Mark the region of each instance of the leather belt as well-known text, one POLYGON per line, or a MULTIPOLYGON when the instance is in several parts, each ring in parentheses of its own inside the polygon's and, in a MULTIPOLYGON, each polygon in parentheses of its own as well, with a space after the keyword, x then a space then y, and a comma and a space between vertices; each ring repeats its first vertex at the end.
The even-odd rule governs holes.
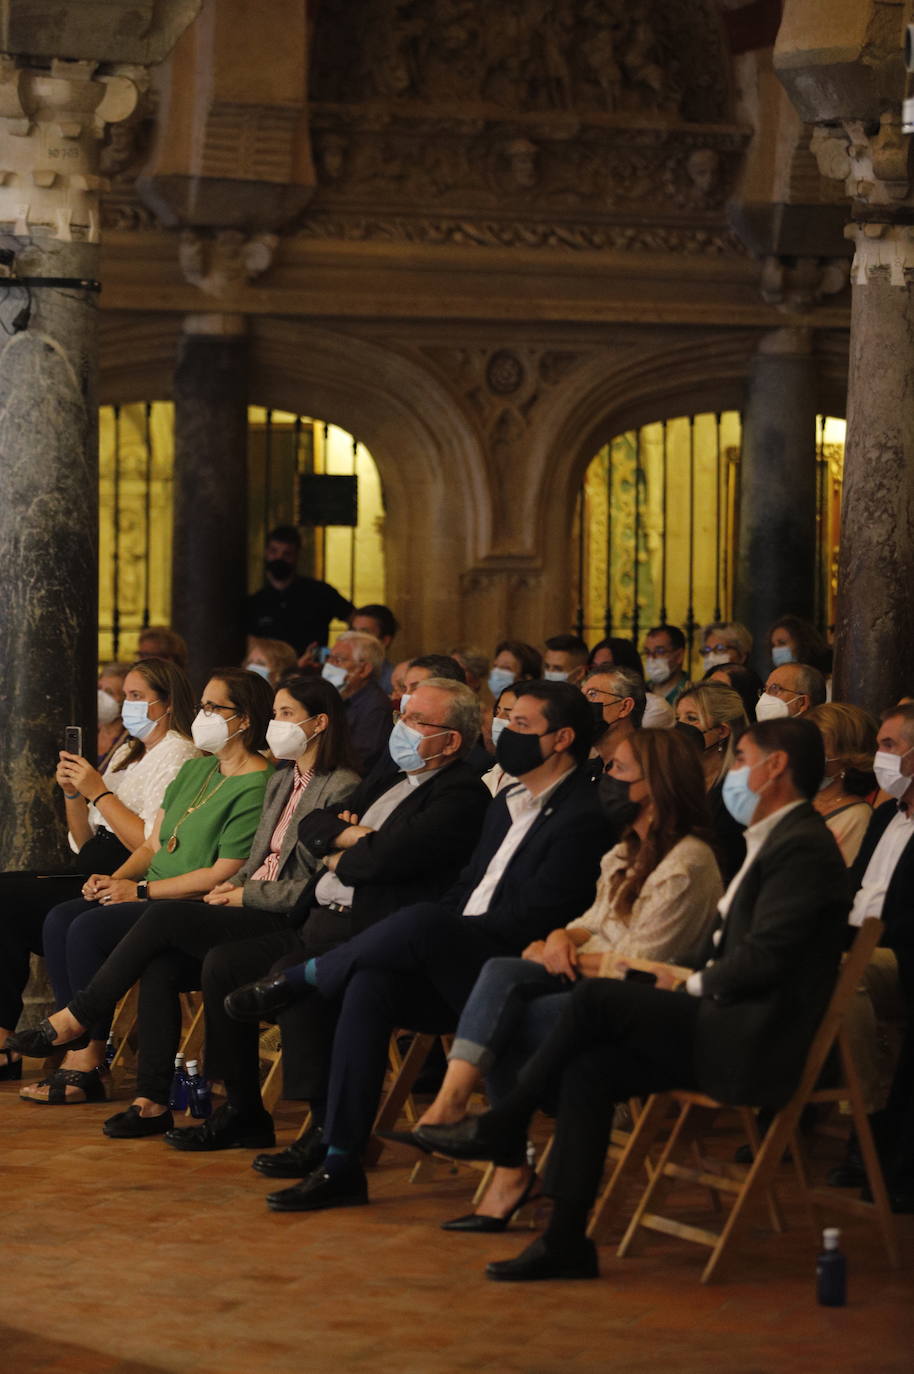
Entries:
POLYGON ((351 906, 344 905, 334 901, 332 901, 327 905, 329 910, 339 913, 348 913, 352 910, 351 906))

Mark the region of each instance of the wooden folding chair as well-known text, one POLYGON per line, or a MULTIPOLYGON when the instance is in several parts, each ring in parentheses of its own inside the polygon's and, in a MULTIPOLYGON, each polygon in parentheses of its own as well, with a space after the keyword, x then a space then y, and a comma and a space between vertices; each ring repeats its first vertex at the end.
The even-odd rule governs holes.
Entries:
POLYGON ((856 1072, 842 1029, 842 1020, 884 926, 878 920, 865 920, 841 968, 831 1000, 811 1045, 797 1090, 787 1104, 776 1113, 765 1136, 759 1140, 753 1116, 746 1106, 735 1108, 743 1123, 753 1155, 753 1164, 745 1170, 700 1158, 698 1163, 688 1163, 689 1155, 696 1150, 721 1112, 735 1110, 699 1092, 681 1091, 654 1095, 647 1103, 644 1114, 654 1123, 671 1104, 679 1107, 677 1119, 618 1248, 620 1258, 632 1253, 647 1229, 689 1240, 712 1250, 700 1279, 707 1283, 719 1273, 752 1206, 767 1198, 773 1228, 782 1229, 779 1212, 771 1191, 774 1177, 789 1144, 811 1221, 817 1227, 822 1203, 878 1223, 890 1263, 895 1268, 900 1263, 895 1227, 856 1072), (806 1103, 831 1101, 848 1098, 874 1200, 871 1204, 811 1184, 798 1130, 800 1116, 806 1103), (678 1181, 709 1188, 715 1195, 731 1194, 734 1200, 719 1231, 687 1224, 660 1212, 667 1195, 678 1181), (846 1081, 842 1086, 818 1090, 816 1086, 830 1051, 837 1044, 846 1081))
POLYGON ((391 1082, 378 1110, 373 1127, 373 1132, 363 1156, 363 1161, 367 1166, 377 1163, 387 1143, 379 1138, 378 1132, 394 1129, 402 1113, 411 1124, 418 1118, 411 1096, 412 1089, 428 1057, 436 1038, 434 1034, 416 1033, 405 1054, 401 1055, 395 1034, 391 1036, 389 1051, 391 1082))

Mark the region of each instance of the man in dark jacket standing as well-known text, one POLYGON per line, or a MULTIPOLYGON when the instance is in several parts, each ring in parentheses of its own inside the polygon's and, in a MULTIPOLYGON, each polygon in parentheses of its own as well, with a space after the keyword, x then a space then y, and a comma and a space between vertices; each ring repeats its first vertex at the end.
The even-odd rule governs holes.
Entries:
POLYGON ((292 999, 322 999, 340 1007, 334 1042, 324 1136, 310 1156, 313 1170, 299 1185, 268 1197, 273 1210, 309 1210, 367 1202, 366 1181, 358 1159, 369 1138, 386 1068, 390 1030, 403 1028, 440 1033, 453 1030, 482 966, 490 957, 519 954, 527 944, 577 916, 592 902, 607 830, 594 789, 584 769, 592 734, 591 710, 578 689, 568 684, 542 681, 526 686, 498 743, 498 761, 520 782, 493 801, 480 843, 458 881, 441 900, 406 907, 343 946, 272 982, 240 990, 226 1001, 232 1014, 255 1017, 292 999))
POLYGON ((736 820, 746 824, 746 860, 720 901, 718 918, 684 991, 672 991, 672 979, 653 987, 637 982, 591 978, 576 988, 562 1022, 521 1071, 516 1088, 493 1111, 449 1125, 419 1127, 416 1133, 425 1144, 459 1157, 488 1158, 515 1150, 526 1138, 527 1123, 540 1102, 559 1100, 557 1131, 544 1183, 556 1206, 546 1233, 514 1259, 489 1265, 488 1276, 503 1280, 597 1277, 596 1249, 586 1237, 587 1216, 599 1186, 616 1102, 658 1091, 697 1088, 726 1103, 778 1107, 788 1101, 799 1080, 807 1052, 831 994, 844 945, 850 897, 843 860, 827 826, 810 804, 825 769, 821 735, 807 721, 779 719, 754 725, 741 738, 724 793, 736 820))

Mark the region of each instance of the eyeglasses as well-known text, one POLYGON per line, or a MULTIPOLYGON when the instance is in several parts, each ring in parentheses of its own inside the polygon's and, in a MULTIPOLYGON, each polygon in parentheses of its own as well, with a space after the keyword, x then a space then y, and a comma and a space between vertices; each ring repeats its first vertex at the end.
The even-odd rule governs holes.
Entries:
POLYGON ((642 652, 645 657, 661 657, 666 658, 676 651, 673 647, 649 647, 644 645, 642 652))
POLYGON ((777 697, 795 697, 802 694, 790 690, 775 682, 768 684, 766 684, 765 693, 777 697))
POLYGON ((588 687, 583 694, 588 701, 595 701, 598 695, 607 697, 614 700, 621 701, 626 698, 622 695, 612 692, 606 689, 601 689, 594 687, 588 687))
POLYGON ((401 722, 405 724, 408 728, 414 728, 418 726, 446 731, 450 730, 453 728, 441 723, 431 722, 414 717, 406 715, 400 717, 401 722))
POLYGON ((735 645, 723 643, 719 643, 712 645, 703 645, 699 651, 702 656, 706 657, 714 653, 724 653, 733 651, 736 647, 735 645))
POLYGON ((198 712, 202 712, 205 716, 210 717, 215 712, 228 711, 234 713, 237 709, 234 705, 222 706, 211 703, 199 702, 196 708, 198 712))

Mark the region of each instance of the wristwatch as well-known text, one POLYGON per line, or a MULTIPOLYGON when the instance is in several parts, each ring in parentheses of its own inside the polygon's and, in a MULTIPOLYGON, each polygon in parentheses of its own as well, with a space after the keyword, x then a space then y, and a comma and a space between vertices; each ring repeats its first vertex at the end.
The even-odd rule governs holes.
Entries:
POLYGON ((148 890, 148 882, 144 880, 136 882, 136 894, 137 900, 145 901, 150 900, 148 890))

